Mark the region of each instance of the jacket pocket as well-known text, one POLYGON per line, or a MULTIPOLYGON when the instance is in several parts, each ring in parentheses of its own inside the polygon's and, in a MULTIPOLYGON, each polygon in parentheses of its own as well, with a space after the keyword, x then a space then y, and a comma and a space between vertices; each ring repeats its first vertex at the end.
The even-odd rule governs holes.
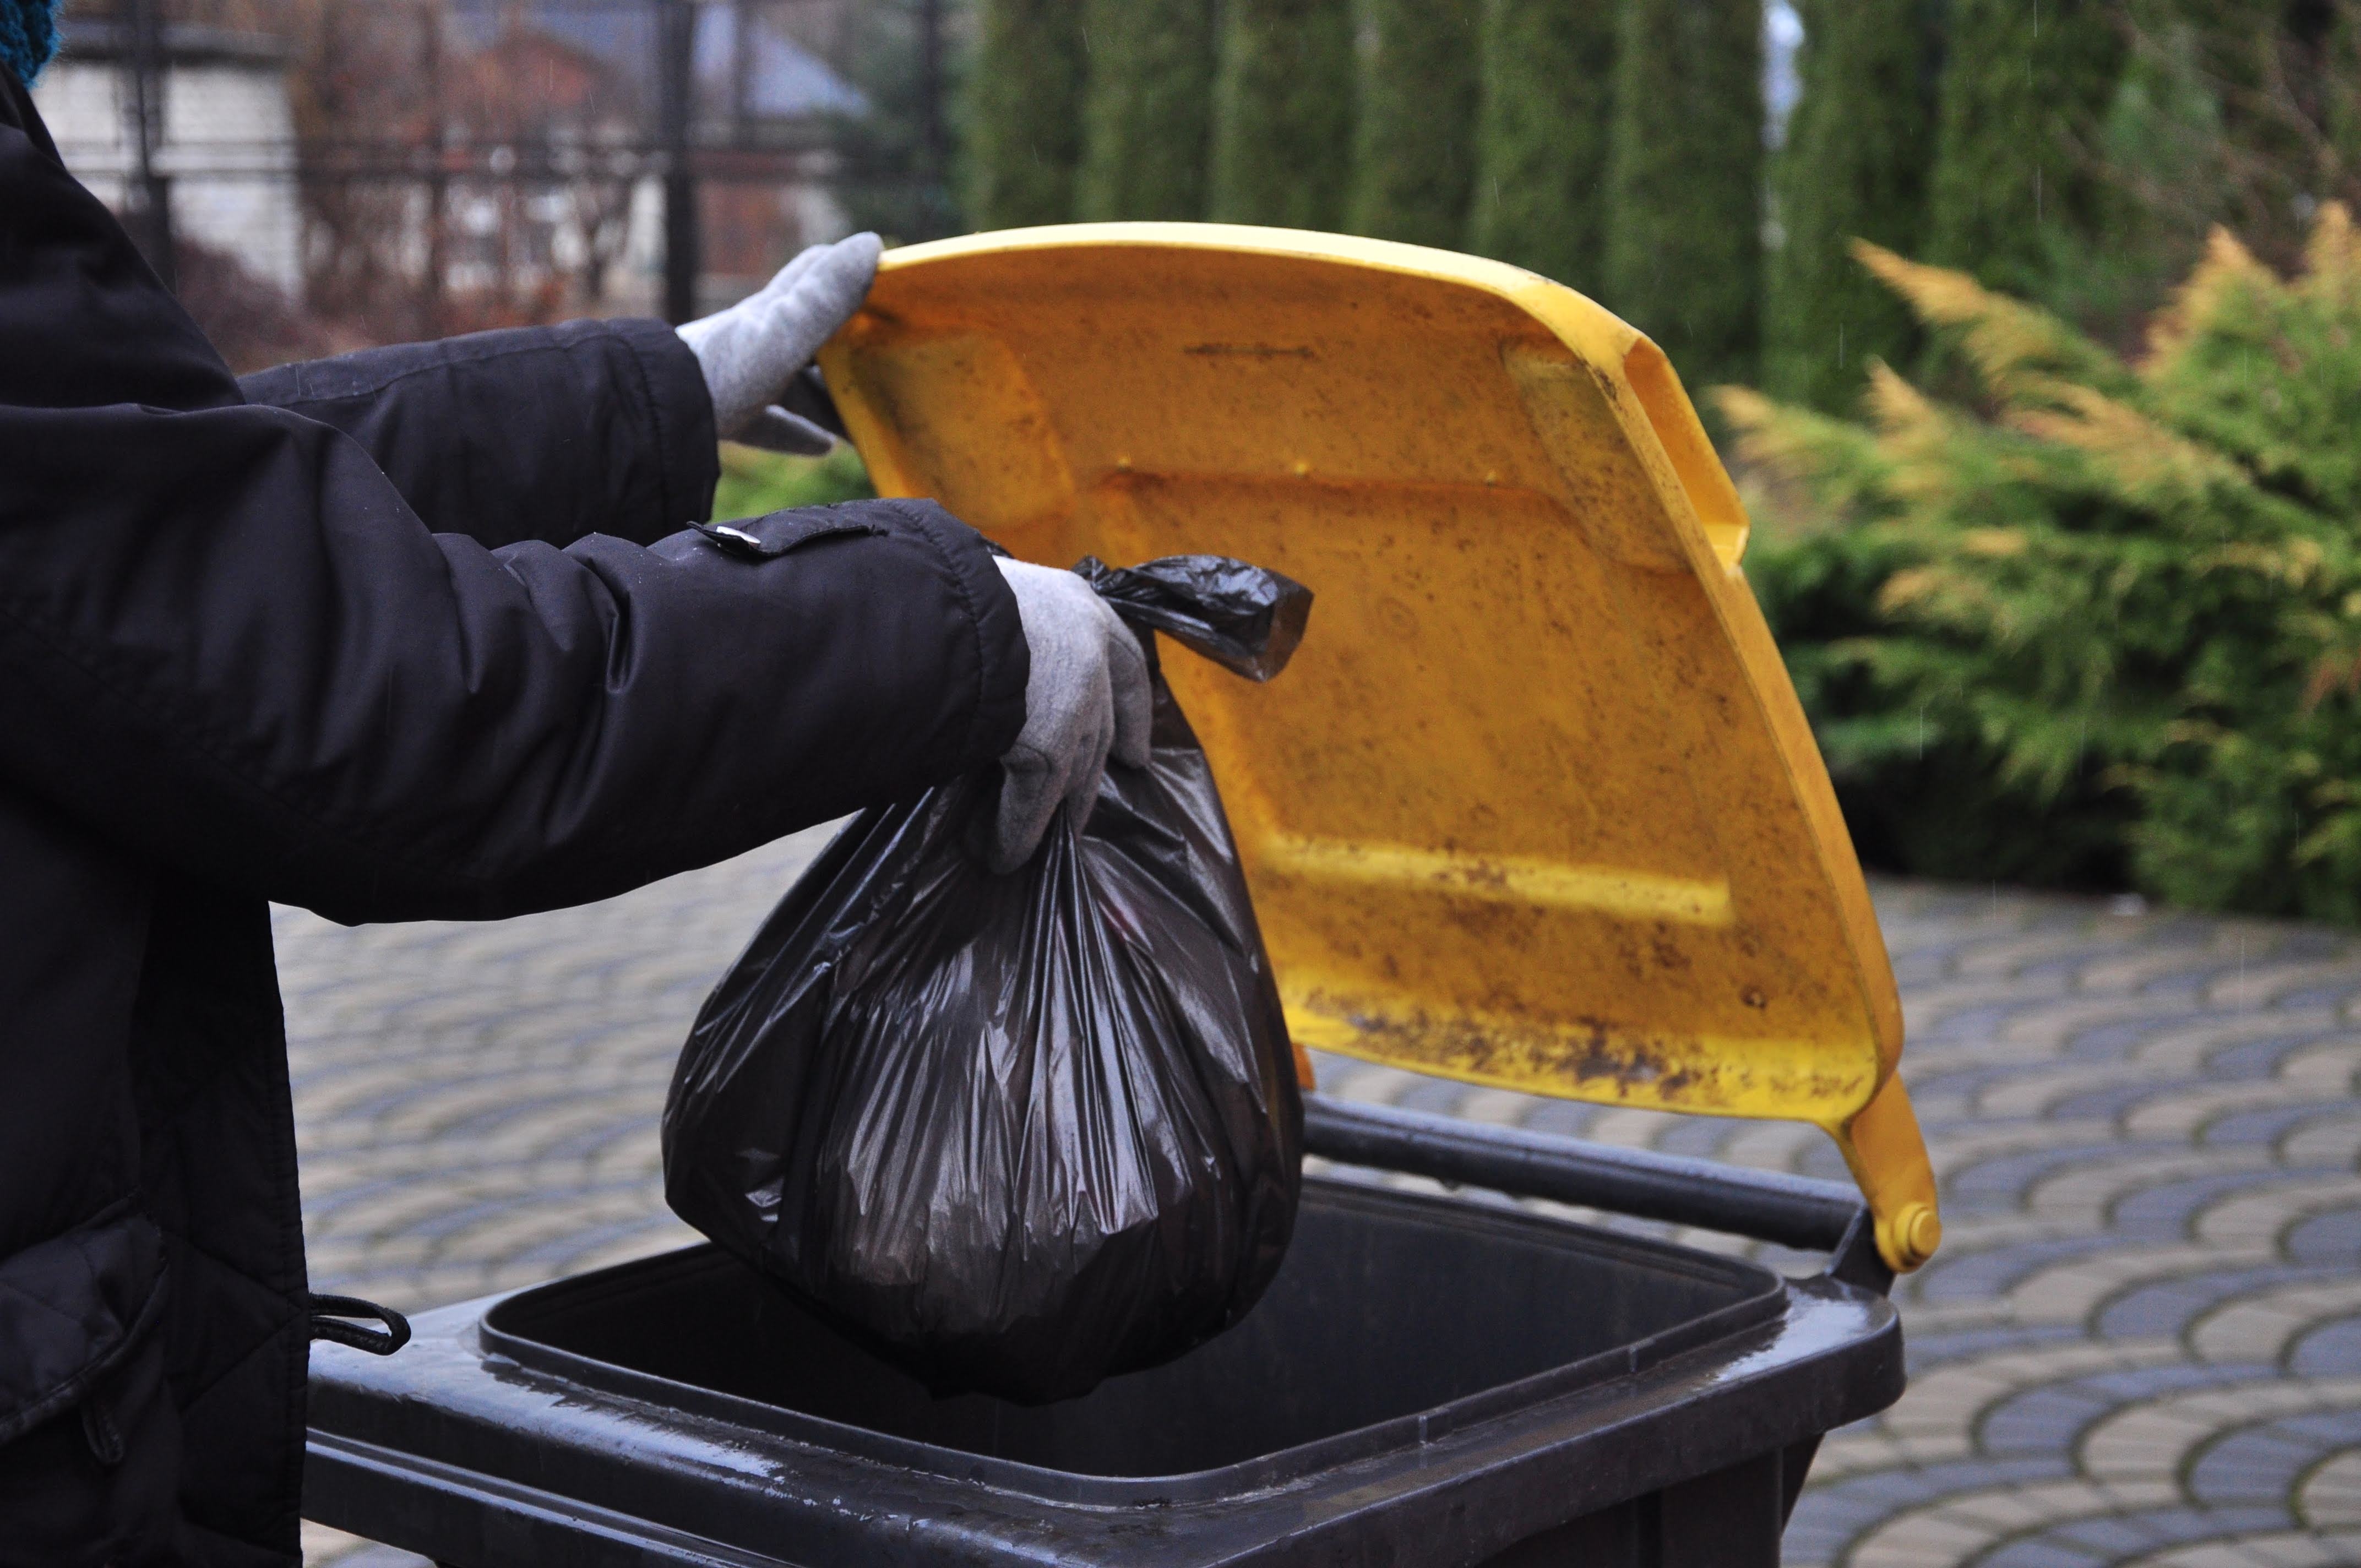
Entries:
POLYGON ((0 1445, 79 1402, 134 1346, 161 1311, 164 1257, 161 1234, 126 1198, 72 1230, 0 1260, 0 1445))
POLYGON ((122 1354, 81 1390, 76 1402, 0 1448, 0 1568, 120 1568, 187 1563, 179 1491, 182 1472, 181 1431, 166 1379, 164 1333, 135 1332, 122 1354))

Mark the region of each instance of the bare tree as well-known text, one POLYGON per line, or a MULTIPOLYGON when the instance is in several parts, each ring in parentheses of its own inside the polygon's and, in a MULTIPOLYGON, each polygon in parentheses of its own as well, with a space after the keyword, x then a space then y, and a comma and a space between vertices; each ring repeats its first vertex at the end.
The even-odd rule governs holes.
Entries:
POLYGON ((301 153, 308 301, 315 311, 360 323, 370 334, 386 341, 433 335, 442 329, 437 291, 446 216, 443 201, 445 127, 443 48, 445 20, 443 0, 293 0, 296 57, 290 87, 301 153))

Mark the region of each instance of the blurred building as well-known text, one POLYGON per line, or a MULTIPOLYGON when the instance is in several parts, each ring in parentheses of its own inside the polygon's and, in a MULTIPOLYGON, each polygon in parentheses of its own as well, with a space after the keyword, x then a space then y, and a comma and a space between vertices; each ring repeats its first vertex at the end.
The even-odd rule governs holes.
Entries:
MULTIPOLYGON (((219 27, 175 25, 160 28, 158 53, 160 109, 151 166, 169 187, 175 229, 186 239, 234 258, 247 272, 291 293, 302 288, 303 217, 296 182, 298 154, 289 79, 291 51, 284 38, 219 27)), ((132 74, 125 70, 132 36, 114 23, 68 18, 60 54, 33 93, 70 170, 118 212, 136 204, 139 120, 132 74)))
POLYGON ((836 156, 831 144, 815 144, 812 129, 870 114, 869 100, 788 28, 791 19, 808 30, 839 32, 845 5, 806 5, 796 13, 743 4, 711 7, 700 15, 696 44, 697 106, 692 136, 706 146, 729 149, 711 159, 713 175, 702 192, 705 302, 727 303, 760 286, 789 255, 805 246, 842 237, 852 226, 835 194, 836 156), (794 176, 781 181, 773 172, 790 169, 794 176))
POLYGON ((696 303, 709 309, 756 288, 795 250, 854 227, 833 192, 844 129, 873 110, 838 68, 859 0, 71 0, 63 51, 35 94, 71 169, 117 211, 217 342, 224 334, 186 285, 199 275, 204 301, 233 301, 253 356, 321 341, 388 341, 581 314, 653 313, 665 298, 668 174, 695 214, 696 303))
MULTIPOLYGON (((662 90, 653 72, 659 53, 657 6, 580 0, 455 0, 447 14, 445 146, 470 148, 469 174, 450 186, 444 285, 451 299, 530 297, 570 282, 578 305, 609 310, 653 310, 664 261, 664 216, 658 162, 652 153, 662 90)), ((868 100, 825 60, 814 43, 839 29, 847 0, 710 0, 696 9, 689 133, 698 175, 702 302, 715 305, 743 296, 802 246, 839 237, 851 227, 829 186, 835 171, 830 126, 869 113, 868 100)))

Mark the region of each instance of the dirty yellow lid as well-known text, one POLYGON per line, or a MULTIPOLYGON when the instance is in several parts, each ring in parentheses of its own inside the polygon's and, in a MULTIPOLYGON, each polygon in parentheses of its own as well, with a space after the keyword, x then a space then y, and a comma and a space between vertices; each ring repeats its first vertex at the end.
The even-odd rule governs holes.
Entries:
POLYGON ((1024 557, 1063 565, 1092 553, 1119 564, 1190 551, 1233 555, 1287 573, 1315 590, 1311 632, 1283 678, 1259 688, 1187 657, 1165 665, 1214 763, 1297 1037, 1318 1047, 1470 1081, 1615 1104, 1816 1122, 1837 1137, 1872 1204, 1888 1262, 1915 1267, 1938 1235, 1928 1162, 1894 1069, 1903 1025, 1887 957, 1819 754, 1739 565, 1749 524, 1668 361, 1650 340, 1575 291, 1509 266, 1383 241, 1224 225, 1133 224, 1006 231, 889 252, 866 309, 822 356, 826 375, 882 493, 931 496, 1024 557))

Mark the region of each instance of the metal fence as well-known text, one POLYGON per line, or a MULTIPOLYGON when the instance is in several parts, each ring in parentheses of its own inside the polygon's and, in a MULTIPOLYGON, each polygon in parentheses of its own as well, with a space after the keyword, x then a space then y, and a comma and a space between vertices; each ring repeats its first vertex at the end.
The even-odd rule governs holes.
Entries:
POLYGON ((946 184, 945 62, 961 16, 945 0, 96 0, 69 9, 63 50, 35 92, 70 167, 123 214, 143 248, 236 361, 570 315, 651 312, 679 321, 746 292, 801 246, 870 225, 910 240, 951 231, 956 223, 946 184))

